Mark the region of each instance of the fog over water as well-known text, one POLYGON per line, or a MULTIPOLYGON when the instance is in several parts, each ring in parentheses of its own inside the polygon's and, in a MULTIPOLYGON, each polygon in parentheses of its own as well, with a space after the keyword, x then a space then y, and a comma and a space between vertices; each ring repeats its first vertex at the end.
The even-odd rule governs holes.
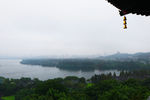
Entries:
POLYGON ((106 74, 110 72, 114 73, 115 71, 117 76, 119 73, 119 71, 115 70, 111 70, 107 71, 109 70, 103 71, 98 70, 90 71, 73 71, 61 70, 55 67, 45 67, 33 65, 25 65, 18 63, 22 60, 12 60, 4 59, 2 60, 1 58, 0 63, 0 76, 2 76, 8 78, 19 78, 24 77, 37 78, 41 80, 45 80, 50 79, 61 77, 63 78, 67 76, 72 76, 85 77, 87 79, 96 74, 100 74, 104 73, 106 74))

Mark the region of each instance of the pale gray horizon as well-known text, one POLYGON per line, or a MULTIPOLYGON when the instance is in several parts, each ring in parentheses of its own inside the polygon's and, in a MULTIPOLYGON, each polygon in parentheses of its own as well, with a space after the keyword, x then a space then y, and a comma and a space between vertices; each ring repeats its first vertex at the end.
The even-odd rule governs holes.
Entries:
POLYGON ((23 56, 28 57, 33 56, 68 55, 105 55, 110 54, 118 52, 117 51, 125 53, 150 52, 150 45, 149 47, 150 39, 150 17, 143 16, 131 14, 127 15, 127 28, 125 31, 123 28, 123 17, 120 17, 118 10, 110 4, 105 0, 1 0, 0 3, 0 56, 18 56, 16 57, 23 56))

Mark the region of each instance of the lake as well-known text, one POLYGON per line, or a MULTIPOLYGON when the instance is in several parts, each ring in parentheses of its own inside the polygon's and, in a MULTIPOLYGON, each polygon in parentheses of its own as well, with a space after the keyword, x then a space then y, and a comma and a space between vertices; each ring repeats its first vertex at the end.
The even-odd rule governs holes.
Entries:
POLYGON ((17 79, 23 77, 29 77, 33 79, 33 78, 37 78, 41 80, 44 80, 56 78, 60 77, 63 78, 67 76, 71 76, 84 77, 87 79, 92 77, 93 75, 98 74, 107 74, 111 72, 112 73, 116 72, 116 75, 119 75, 120 71, 116 70, 107 70, 103 71, 99 70, 89 71, 72 71, 64 70, 54 67, 44 67, 37 65, 28 65, 20 64, 21 59, 13 60, 15 59, 0 59, 0 76, 7 78, 12 78, 17 79))

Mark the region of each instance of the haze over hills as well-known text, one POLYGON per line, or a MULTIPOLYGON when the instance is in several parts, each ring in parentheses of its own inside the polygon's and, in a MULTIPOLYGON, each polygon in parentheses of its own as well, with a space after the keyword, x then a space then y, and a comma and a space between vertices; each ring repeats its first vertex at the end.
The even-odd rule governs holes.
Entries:
POLYGON ((150 59, 150 52, 147 52, 143 53, 145 52, 140 52, 132 54, 128 53, 122 53, 119 52, 109 55, 102 56, 98 55, 52 55, 36 56, 0 56, 0 59, 88 59, 86 58, 90 59, 94 59, 109 60, 120 60, 122 61, 127 60, 125 61, 130 60, 146 60, 150 59))
POLYGON ((147 69, 150 69, 150 53, 139 53, 131 54, 121 53, 117 53, 112 55, 107 56, 103 56, 92 58, 42 58, 24 59, 20 62, 23 64, 34 65, 39 65, 44 66, 51 67, 55 66, 61 69, 70 70, 93 70, 97 69, 104 70, 112 69, 123 70, 147 69))
POLYGON ((150 52, 144 53, 141 52, 133 54, 123 53, 117 52, 116 54, 105 56, 100 56, 99 59, 106 60, 113 60, 126 61, 131 61, 131 60, 135 61, 139 61, 143 60, 150 61, 150 52))

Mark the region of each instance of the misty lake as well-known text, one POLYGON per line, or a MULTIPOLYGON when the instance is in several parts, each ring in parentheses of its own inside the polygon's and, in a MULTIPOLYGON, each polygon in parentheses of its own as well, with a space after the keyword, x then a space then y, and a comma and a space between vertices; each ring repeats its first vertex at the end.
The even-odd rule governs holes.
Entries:
POLYGON ((20 64, 20 59, 15 60, 9 59, 10 60, 6 59, 0 59, 0 76, 7 78, 14 78, 29 77, 33 79, 33 78, 37 78, 41 80, 44 80, 56 78, 60 77, 63 78, 67 76, 71 76, 84 77, 87 79, 92 77, 93 75, 98 74, 103 74, 101 73, 108 74, 109 72, 113 73, 115 72, 118 76, 120 72, 116 70, 107 70, 103 71, 99 70, 89 71, 72 71, 64 70, 54 67, 44 67, 37 65, 28 65, 20 64))

